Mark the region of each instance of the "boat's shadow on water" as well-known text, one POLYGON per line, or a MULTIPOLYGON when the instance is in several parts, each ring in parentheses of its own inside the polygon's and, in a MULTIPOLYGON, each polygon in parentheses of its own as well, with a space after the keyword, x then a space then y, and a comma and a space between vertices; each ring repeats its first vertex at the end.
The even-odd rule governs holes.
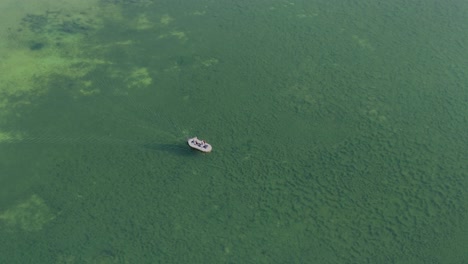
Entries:
POLYGON ((146 149, 165 152, 169 154, 180 156, 193 156, 198 154, 196 150, 191 149, 187 144, 173 144, 151 143, 147 143, 142 146, 146 149))

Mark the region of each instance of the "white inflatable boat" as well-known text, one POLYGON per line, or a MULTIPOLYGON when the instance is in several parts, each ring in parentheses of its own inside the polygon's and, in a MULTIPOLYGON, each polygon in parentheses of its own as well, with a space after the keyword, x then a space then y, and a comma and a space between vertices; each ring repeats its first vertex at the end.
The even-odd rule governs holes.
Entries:
POLYGON ((211 152, 212 148, 212 146, 204 141, 205 140, 200 140, 196 137, 192 138, 191 137, 188 141, 189 146, 200 151, 205 152, 211 152))

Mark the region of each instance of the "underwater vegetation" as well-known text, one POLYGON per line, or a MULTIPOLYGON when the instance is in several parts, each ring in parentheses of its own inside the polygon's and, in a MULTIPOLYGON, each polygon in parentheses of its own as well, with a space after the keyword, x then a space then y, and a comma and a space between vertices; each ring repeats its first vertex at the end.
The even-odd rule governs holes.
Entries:
POLYGON ((21 25, 18 29, 20 32, 24 27, 35 33, 42 34, 50 33, 83 34, 87 31, 93 28, 94 22, 92 18, 87 18, 87 12, 82 12, 78 14, 70 13, 65 13, 58 11, 54 12, 47 12, 44 14, 36 15, 38 14, 27 14, 22 20, 21 25))
POLYGON ((9 232, 14 231, 18 229, 26 231, 38 231, 42 229, 44 225, 55 218, 50 209, 41 198, 36 195, 32 195, 29 199, 23 201, 9 209, 0 213, 0 220, 6 227, 9 232))
MULTIPOLYGON (((413 27, 415 16, 396 12, 398 20, 391 16, 361 19, 360 8, 375 7, 373 2, 344 2, 340 5, 275 1, 159 1, 91 0, 79 8, 51 7, 25 12, 17 24, 9 25, 7 45, 0 47, 0 246, 7 254, 0 254, 0 263, 156 263, 463 263, 466 257, 464 245, 467 219, 466 188, 468 147, 465 91, 466 71, 462 59, 456 60, 461 45, 442 41, 454 51, 434 64, 431 49, 441 44, 434 40, 430 47, 418 38, 401 38, 401 27, 408 36, 433 34, 413 27), (194 136, 206 137, 215 149, 212 156, 194 152, 186 146, 186 138, 194 136), (389 24, 381 18, 402 23, 400 29, 379 30, 389 24), (350 12, 353 3, 359 12, 350 12), (345 6, 344 12, 331 12, 345 6)), ((450 26, 443 34, 462 36, 460 28, 450 26)), ((396 3, 387 4, 395 10, 400 10, 396 3)))

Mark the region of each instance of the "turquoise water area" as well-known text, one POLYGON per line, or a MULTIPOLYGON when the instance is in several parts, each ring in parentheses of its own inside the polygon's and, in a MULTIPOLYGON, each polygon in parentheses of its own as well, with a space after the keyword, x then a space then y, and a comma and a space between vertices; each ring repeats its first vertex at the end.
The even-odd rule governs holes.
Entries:
POLYGON ((212 1, 126 0, 46 1, 23 3, 7 0, 0 7, 6 15, 1 19, 0 73, 0 263, 467 263, 468 225, 468 133, 468 33, 467 1, 340 1, 260 0, 212 1), (186 140, 195 135, 213 145, 213 153, 205 154, 189 149, 186 140))

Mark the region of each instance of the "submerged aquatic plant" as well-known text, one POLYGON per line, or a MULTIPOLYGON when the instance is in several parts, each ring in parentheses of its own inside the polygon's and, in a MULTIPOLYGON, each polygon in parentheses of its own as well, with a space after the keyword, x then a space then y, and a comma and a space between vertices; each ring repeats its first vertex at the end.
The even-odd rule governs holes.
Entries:
POLYGON ((25 231, 37 231, 42 229, 44 225, 50 221, 55 218, 50 209, 45 203, 45 201, 37 195, 33 194, 30 198, 8 209, 0 214, 0 220, 11 230, 18 228, 25 231))

